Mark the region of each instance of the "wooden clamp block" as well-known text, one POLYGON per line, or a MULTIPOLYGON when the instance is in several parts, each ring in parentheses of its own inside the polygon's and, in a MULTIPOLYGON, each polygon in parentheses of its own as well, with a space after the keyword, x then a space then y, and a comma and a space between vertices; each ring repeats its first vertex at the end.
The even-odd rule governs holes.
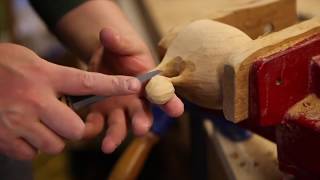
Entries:
POLYGON ((142 4, 148 18, 151 22, 151 26, 155 32, 156 35, 161 38, 159 45, 161 53, 164 54, 169 45, 176 36, 179 31, 188 24, 193 21, 201 19, 211 19, 231 25, 239 29, 249 35, 253 40, 260 36, 269 32, 278 31, 291 25, 297 22, 296 5, 296 0, 268 0, 254 1, 242 0, 238 1, 228 0, 220 1, 222 0, 202 0, 198 1, 190 0, 172 0, 168 1, 162 0, 142 0, 142 4))

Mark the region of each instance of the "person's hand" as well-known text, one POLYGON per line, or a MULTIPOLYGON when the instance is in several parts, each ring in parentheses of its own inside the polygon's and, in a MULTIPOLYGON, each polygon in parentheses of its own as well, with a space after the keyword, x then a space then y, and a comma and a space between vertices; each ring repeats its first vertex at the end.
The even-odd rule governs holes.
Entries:
POLYGON ((6 155, 19 159, 32 159, 36 154, 38 150, 51 154, 56 154, 63 150, 64 146, 64 139, 74 140, 78 140, 83 137, 85 130, 85 125, 77 114, 66 105, 58 100, 58 97, 63 94, 74 95, 86 95, 90 94, 106 96, 135 94, 139 93, 141 86, 140 82, 135 78, 126 76, 109 76, 98 73, 88 72, 61 66, 50 63, 42 59, 31 51, 21 46, 3 43, 0 46, 0 152, 6 155))
MULTIPOLYGON (((135 75, 144 73, 154 68, 154 61, 147 47, 133 28, 124 14, 114 1, 102 0, 92 0, 86 2, 67 13, 60 19, 55 28, 55 32, 64 43, 66 45, 83 59, 87 61, 91 60, 91 70, 108 74, 112 74, 135 75)), ((101 131, 105 120, 108 125, 108 129, 102 144, 102 150, 107 153, 112 152, 116 147, 124 138, 130 126, 135 134, 141 135, 147 132, 152 123, 152 119, 148 104, 142 97, 132 95, 124 97, 112 98, 98 104, 93 108, 87 119, 86 133, 87 137, 93 137, 101 131)), ((183 111, 183 104, 176 95, 166 104, 162 108, 170 115, 174 117, 179 116, 183 111)))
MULTIPOLYGON (((143 97, 136 95, 129 96, 116 97, 97 104, 92 109, 92 111, 87 118, 88 126, 86 136, 94 136, 103 128, 104 117, 108 125, 107 131, 102 143, 102 150, 107 153, 114 151, 116 147, 120 144, 125 137, 130 126, 131 127, 135 135, 143 135, 148 131, 152 124, 152 117, 149 108, 149 104, 143 97)), ((90 68, 92 70, 108 74, 114 74, 137 75, 148 71, 154 68, 154 62, 148 49, 139 37, 133 33, 127 36, 122 35, 111 28, 106 28, 101 31, 100 36, 102 47, 96 52, 91 61, 90 68)), ((173 117, 180 116, 183 112, 183 104, 177 96, 174 96, 170 101, 161 107, 167 114, 173 117)))

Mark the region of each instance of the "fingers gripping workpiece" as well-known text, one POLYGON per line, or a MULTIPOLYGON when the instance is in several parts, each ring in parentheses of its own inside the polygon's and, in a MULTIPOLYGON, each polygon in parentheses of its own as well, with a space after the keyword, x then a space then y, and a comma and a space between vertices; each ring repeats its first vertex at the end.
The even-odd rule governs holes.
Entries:
POLYGON ((158 75, 158 76, 153 77, 148 83, 145 89, 146 89, 146 92, 148 100, 156 104, 164 104, 170 100, 174 95, 174 92, 175 90, 169 78, 162 76, 158 75))
POLYGON ((161 70, 163 76, 169 77, 178 94, 199 106, 211 109, 221 109, 227 119, 235 122, 246 121, 250 124, 264 128, 269 127, 276 127, 277 131, 276 138, 278 148, 280 169, 297 176, 307 177, 313 174, 320 178, 320 157, 315 153, 320 151, 320 127, 317 122, 320 118, 320 103, 318 99, 319 89, 319 79, 320 29, 320 17, 314 19, 295 25, 281 31, 253 40, 236 28, 209 20, 201 20, 193 22, 180 31, 170 45, 163 60, 156 69, 161 70))
MULTIPOLYGON (((247 42, 253 41, 248 36, 236 28, 220 23, 209 20, 200 20, 192 23, 180 32, 170 46, 164 58, 157 68, 162 71, 162 75, 170 78, 170 80, 174 85, 178 93, 198 105, 213 109, 222 109, 222 91, 220 81, 223 71, 223 66, 234 50, 238 49, 247 42), (226 46, 223 44, 229 44, 226 46)), ((148 96, 154 96, 149 94, 148 96)))

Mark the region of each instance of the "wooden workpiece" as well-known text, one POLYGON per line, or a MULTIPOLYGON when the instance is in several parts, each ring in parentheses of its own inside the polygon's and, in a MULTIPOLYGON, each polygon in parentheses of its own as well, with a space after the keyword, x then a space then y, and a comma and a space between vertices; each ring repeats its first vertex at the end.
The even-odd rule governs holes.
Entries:
POLYGON ((302 41, 316 34, 320 33, 320 18, 314 18, 314 19, 295 25, 281 31, 259 38, 255 40, 251 40, 248 36, 236 28, 217 22, 210 20, 200 20, 192 23, 181 30, 171 44, 162 62, 156 68, 161 70, 163 75, 169 77, 176 88, 177 93, 200 106, 212 109, 222 109, 227 119, 236 122, 243 120, 248 118, 248 102, 249 72, 252 63, 259 59, 281 52, 285 52, 289 48, 302 41))
POLYGON ((247 42, 252 41, 246 34, 235 28, 221 23, 210 20, 200 20, 192 23, 184 28, 177 36, 170 46, 165 56, 157 68, 161 70, 163 75, 169 77, 180 95, 201 106, 212 109, 222 109, 222 91, 220 81, 222 77, 223 70, 223 66, 233 51, 240 48, 247 42))
POLYGON ((170 45, 162 61, 157 68, 162 71, 162 75, 169 77, 179 95, 200 106, 211 109, 222 109, 225 117, 235 123, 246 119, 250 124, 262 127, 277 127, 276 140, 278 147, 280 169, 303 179, 313 176, 320 177, 320 169, 318 165, 320 160, 317 155, 320 149, 319 121, 320 115, 319 95, 320 89, 319 81, 320 69, 320 17, 318 17, 254 40, 236 28, 211 20, 198 20, 188 25, 180 31, 170 45))
POLYGON ((145 88, 146 93, 147 95, 147 99, 151 102, 157 104, 164 104, 170 100, 174 95, 175 90, 169 78, 162 76, 158 75, 158 76, 153 77, 148 83, 145 88))
POLYGON ((142 0, 142 4, 147 15, 156 34, 162 39, 159 45, 161 50, 164 52, 181 28, 193 21, 199 19, 210 19, 225 23, 236 27, 249 35, 250 37, 254 39, 263 34, 273 31, 277 31, 291 25, 297 21, 295 0, 242 0, 238 1, 226 0, 222 1, 218 0, 203 0, 199 1, 189 0, 172 0, 168 1, 160 0, 142 0))

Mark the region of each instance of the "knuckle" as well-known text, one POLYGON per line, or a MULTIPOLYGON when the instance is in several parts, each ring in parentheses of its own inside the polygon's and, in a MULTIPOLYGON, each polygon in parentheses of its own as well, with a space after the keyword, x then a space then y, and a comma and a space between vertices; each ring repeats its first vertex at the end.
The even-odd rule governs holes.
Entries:
POLYGON ((3 113, 2 122, 4 127, 9 130, 14 132, 18 132, 17 131, 25 126, 25 121, 23 121, 23 113, 16 109, 12 109, 3 113))
POLYGON ((59 145, 56 145, 54 149, 54 153, 56 154, 60 153, 64 150, 65 146, 65 144, 63 143, 59 143, 59 145))
POLYGON ((137 136, 142 136, 144 135, 149 131, 150 127, 150 126, 143 125, 139 124, 140 125, 135 125, 133 128, 133 133, 137 136))
POLYGON ((26 147, 25 145, 16 143, 14 147, 13 157, 20 160, 32 160, 36 155, 35 151, 30 148, 26 147))
POLYGON ((56 142, 49 139, 40 139, 39 142, 39 149, 44 152, 50 154, 57 154, 63 151, 65 144, 62 142, 56 142))
POLYGON ((29 91, 29 92, 25 97, 25 98, 27 105, 36 110, 42 110, 47 109, 49 105, 47 101, 45 99, 41 98, 41 94, 38 93, 36 87, 35 90, 33 90, 29 91))
POLYGON ((113 91, 111 92, 115 93, 119 93, 118 92, 125 89, 126 88, 126 84, 125 81, 122 80, 118 77, 112 77, 111 82, 113 91))
POLYGON ((94 89, 95 84, 96 80, 95 76, 88 72, 80 72, 79 75, 79 77, 81 85, 84 89, 84 90, 89 91, 94 89))
POLYGON ((47 101, 43 100, 43 101, 36 99, 34 99, 31 103, 32 106, 37 110, 44 110, 49 108, 49 103, 47 101))

